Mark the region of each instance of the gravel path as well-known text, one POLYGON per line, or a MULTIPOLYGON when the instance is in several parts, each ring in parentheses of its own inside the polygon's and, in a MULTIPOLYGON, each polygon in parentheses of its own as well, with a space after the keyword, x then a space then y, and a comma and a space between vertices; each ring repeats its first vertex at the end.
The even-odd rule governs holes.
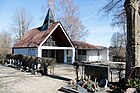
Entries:
MULTIPOLYGON (((59 88, 63 86, 67 85, 68 81, 63 80, 55 78, 54 78, 47 76, 42 76, 39 74, 35 75, 31 75, 31 73, 23 72, 21 72, 13 68, 7 67, 0 65, 0 93, 63 93, 57 90, 59 89, 59 88)), ((75 78, 75 71, 73 67, 73 66, 65 64, 59 64, 59 65, 57 64, 54 71, 54 74, 62 77, 71 79, 75 78)))

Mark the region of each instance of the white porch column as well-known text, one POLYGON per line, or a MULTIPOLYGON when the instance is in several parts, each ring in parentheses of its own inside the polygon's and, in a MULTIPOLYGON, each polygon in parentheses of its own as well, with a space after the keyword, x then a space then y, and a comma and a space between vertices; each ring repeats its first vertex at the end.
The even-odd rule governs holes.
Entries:
POLYGON ((75 48, 73 48, 72 51, 72 63, 76 62, 75 61, 75 48))
POLYGON ((38 57, 42 57, 42 51, 41 47, 38 47, 38 57))
POLYGON ((67 50, 64 50, 64 63, 67 63, 67 50))
POLYGON ((107 59, 108 62, 109 60, 109 50, 108 47, 106 52, 108 53, 106 53, 107 59))

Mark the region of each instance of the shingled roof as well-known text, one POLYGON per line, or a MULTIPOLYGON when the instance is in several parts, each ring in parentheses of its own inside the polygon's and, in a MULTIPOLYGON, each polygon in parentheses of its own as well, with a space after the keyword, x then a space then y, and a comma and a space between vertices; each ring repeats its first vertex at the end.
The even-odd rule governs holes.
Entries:
POLYGON ((40 31, 41 29, 41 27, 37 28, 27 31, 23 37, 15 44, 14 48, 18 48, 29 47, 38 47, 49 34, 53 31, 54 31, 54 28, 60 23, 58 22, 54 22, 53 24, 49 26, 49 28, 45 31, 40 31))
POLYGON ((106 48, 106 47, 94 45, 84 42, 80 41, 72 41, 75 47, 75 48, 80 49, 102 49, 106 48))
MULTIPOLYGON (((41 31, 41 27, 40 27, 33 29, 30 30, 26 32, 26 34, 17 42, 13 48, 28 48, 32 47, 33 49, 33 47, 37 48, 46 38, 51 32, 55 30, 55 29, 58 25, 62 25, 61 24, 60 22, 53 22, 55 23, 51 24, 47 30, 41 31)), ((107 47, 93 45, 85 42, 79 41, 72 41, 72 44, 73 42, 75 48, 78 49, 103 49, 107 47)))

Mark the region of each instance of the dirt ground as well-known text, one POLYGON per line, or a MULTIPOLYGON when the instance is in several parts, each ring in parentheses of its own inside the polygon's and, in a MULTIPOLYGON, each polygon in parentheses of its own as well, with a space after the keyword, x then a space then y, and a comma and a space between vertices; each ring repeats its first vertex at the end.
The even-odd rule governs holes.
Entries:
POLYGON ((32 75, 28 72, 22 72, 13 68, 0 65, 0 93, 63 93, 57 90, 63 86, 67 85, 68 81, 64 80, 65 79, 74 79, 76 75, 75 74, 75 70, 73 66, 72 65, 64 64, 57 64, 55 67, 53 76, 54 75, 58 76, 62 76, 58 78, 47 76, 41 76, 40 74, 32 75))

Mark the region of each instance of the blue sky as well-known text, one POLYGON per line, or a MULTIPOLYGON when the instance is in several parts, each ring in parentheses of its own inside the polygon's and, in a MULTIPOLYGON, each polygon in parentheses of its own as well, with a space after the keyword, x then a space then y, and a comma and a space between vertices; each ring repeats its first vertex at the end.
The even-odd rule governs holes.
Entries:
MULTIPOLYGON (((98 14, 99 10, 102 7, 106 0, 74 0, 76 5, 78 5, 80 10, 80 17, 83 23, 87 28, 89 31, 89 33, 85 41, 94 45, 99 45, 109 47, 110 45, 110 41, 111 37, 114 32, 119 31, 119 29, 117 28, 112 28, 110 25, 111 22, 111 18, 102 18, 101 15, 102 14, 98 14)), ((30 14, 31 18, 32 16, 34 20, 34 27, 37 27, 42 25, 43 21, 44 20, 40 18, 43 14, 42 10, 42 6, 45 2, 45 0, 0 0, 0 31, 3 29, 10 32, 9 27, 12 21, 11 19, 14 15, 16 11, 17 10, 21 8, 25 8, 30 14)))

